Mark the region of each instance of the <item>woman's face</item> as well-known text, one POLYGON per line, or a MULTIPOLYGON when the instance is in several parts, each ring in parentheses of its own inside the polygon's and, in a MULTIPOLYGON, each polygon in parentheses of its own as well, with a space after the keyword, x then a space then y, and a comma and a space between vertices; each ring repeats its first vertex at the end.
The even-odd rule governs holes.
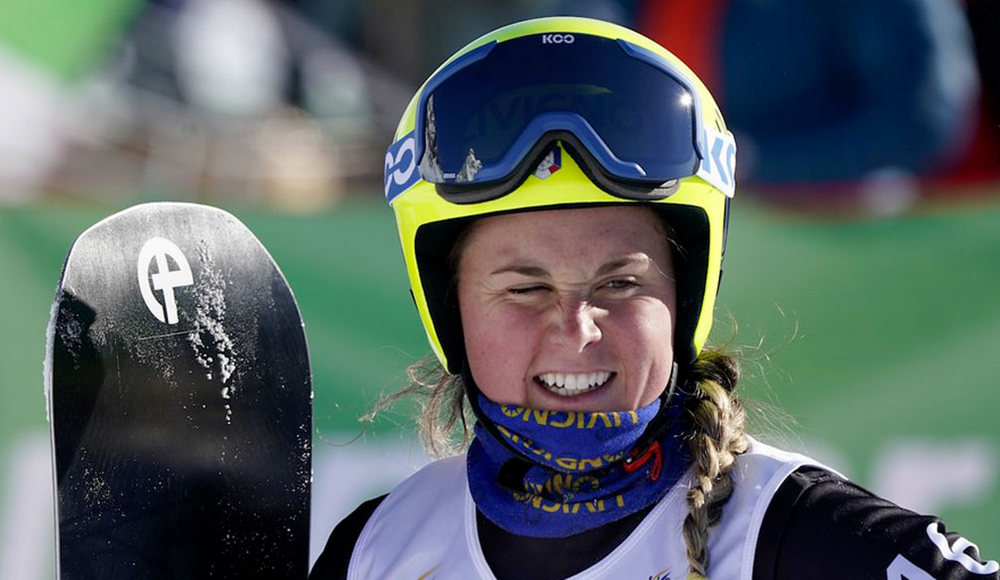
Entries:
POLYGON ((458 261, 458 293, 466 349, 471 371, 481 391, 494 402, 547 410, 582 411, 633 410, 651 403, 664 391, 670 377, 673 359, 672 343, 675 307, 675 282, 670 250, 664 228, 651 209, 629 206, 533 211, 478 219, 466 239, 458 261))

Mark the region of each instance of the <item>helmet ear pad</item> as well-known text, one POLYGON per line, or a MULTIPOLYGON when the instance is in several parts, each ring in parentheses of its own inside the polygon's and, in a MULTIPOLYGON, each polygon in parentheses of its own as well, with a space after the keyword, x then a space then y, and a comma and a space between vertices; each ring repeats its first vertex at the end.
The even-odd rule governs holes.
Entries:
POLYGON ((427 309, 441 348, 448 362, 447 371, 451 374, 461 373, 466 356, 458 299, 457 276, 459 249, 457 244, 478 216, 474 216, 430 223, 420 226, 415 235, 414 252, 427 309))
POLYGON ((660 216, 666 230, 671 247, 676 281, 676 319, 674 325, 674 360, 683 370, 695 361, 698 355, 694 342, 694 336, 707 302, 707 309, 714 308, 714 296, 705 296, 709 257, 709 221, 706 212, 701 208, 694 206, 656 203, 648 205, 660 216))
MULTIPOLYGON (((442 350, 448 362, 447 371, 452 374, 462 373, 466 355, 457 290, 458 261, 462 240, 474 221, 484 215, 478 215, 424 224, 417 230, 415 240, 415 256, 428 312, 442 350)), ((649 207, 657 213, 664 225, 671 249, 676 279, 676 318, 674 326, 674 359, 683 369, 697 358, 693 337, 705 303, 705 290, 709 252, 709 225, 707 214, 699 207, 665 203, 625 202, 649 207)), ((597 204, 588 203, 529 208, 520 211, 548 209, 591 207, 597 204)), ((604 205, 622 205, 612 202, 604 205)))

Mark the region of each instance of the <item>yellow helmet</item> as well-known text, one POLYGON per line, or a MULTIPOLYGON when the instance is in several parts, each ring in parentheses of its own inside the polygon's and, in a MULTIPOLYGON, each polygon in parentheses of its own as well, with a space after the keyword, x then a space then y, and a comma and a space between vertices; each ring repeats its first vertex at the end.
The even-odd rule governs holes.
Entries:
POLYGON ((734 193, 735 144, 709 91, 681 61, 656 43, 627 28, 592 19, 555 17, 523 21, 488 33, 459 50, 421 86, 406 109, 385 158, 385 194, 394 212, 413 296, 431 346, 445 368, 454 374, 461 371, 465 347, 453 284, 452 248, 460 232, 474 219, 486 215, 546 208, 617 204, 645 204, 663 215, 677 244, 678 318, 675 330, 675 356, 693 360, 703 347, 711 328, 726 238, 729 201, 734 193))

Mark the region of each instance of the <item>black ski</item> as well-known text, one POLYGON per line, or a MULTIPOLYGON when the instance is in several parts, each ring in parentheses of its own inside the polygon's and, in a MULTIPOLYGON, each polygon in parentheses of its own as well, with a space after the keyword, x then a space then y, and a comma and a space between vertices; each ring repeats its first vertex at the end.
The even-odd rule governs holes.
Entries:
POLYGON ((150 203, 129 208, 90 227, 73 244, 63 269, 48 329, 46 383, 53 441, 57 515, 57 570, 61 579, 202 578, 306 578, 308 571, 309 498, 311 473, 311 380, 303 325, 293 296, 280 270, 254 235, 232 215, 216 208, 186 203, 150 203))

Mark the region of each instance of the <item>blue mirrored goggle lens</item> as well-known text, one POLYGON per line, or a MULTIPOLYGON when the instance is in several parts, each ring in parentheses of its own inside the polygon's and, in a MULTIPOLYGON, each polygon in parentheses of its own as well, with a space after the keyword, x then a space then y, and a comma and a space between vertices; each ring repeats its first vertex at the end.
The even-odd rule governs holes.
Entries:
POLYGON ((672 73, 626 51, 617 40, 587 35, 551 35, 539 34, 497 43, 469 63, 457 66, 435 85, 422 102, 424 109, 418 127, 424 133, 422 176, 433 183, 474 183, 500 179, 514 172, 526 153, 545 132, 559 129, 574 132, 611 175, 632 180, 659 182, 695 175, 699 165, 692 91, 672 73))

